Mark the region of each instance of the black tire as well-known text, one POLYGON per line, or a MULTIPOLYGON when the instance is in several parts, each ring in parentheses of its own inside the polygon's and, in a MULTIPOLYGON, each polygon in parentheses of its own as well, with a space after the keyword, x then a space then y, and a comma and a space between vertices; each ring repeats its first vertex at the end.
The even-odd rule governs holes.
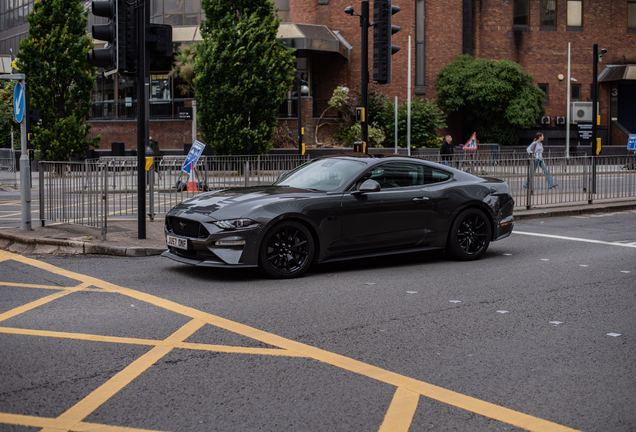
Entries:
POLYGON ((480 258, 487 250, 490 242, 492 232, 489 220, 481 210, 474 208, 470 208, 461 212, 454 221, 451 227, 447 243, 447 251, 453 258, 463 261, 475 260, 480 258))
POLYGON ((314 241, 312 236, 308 229, 300 223, 292 221, 281 221, 269 230, 263 239, 259 252, 259 268, 266 274, 271 277, 281 279, 293 278, 301 276, 310 266, 314 257, 314 241))

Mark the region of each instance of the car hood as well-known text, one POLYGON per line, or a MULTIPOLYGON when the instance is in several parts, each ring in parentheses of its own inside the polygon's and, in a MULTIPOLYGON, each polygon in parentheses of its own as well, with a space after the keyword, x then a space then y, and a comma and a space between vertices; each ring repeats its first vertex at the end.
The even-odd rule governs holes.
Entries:
POLYGON ((282 186, 259 186, 257 187, 245 187, 202 193, 184 201, 169 211, 168 216, 183 216, 191 214, 203 215, 216 219, 237 218, 244 217, 258 208, 286 201, 306 199, 317 194, 323 195, 326 193, 282 186))

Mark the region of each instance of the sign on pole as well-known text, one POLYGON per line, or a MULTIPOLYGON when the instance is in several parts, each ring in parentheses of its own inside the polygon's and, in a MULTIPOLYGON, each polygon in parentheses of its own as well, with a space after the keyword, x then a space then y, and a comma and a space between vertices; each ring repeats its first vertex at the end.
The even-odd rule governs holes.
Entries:
POLYGON ((474 132, 471 137, 462 148, 464 150, 477 150, 478 146, 477 145, 476 136, 476 132, 474 132))
POLYGON ((186 172, 189 176, 191 168, 195 166, 203 151, 205 147, 205 144, 195 140, 190 150, 182 167, 182 171, 186 172))
POLYGON ((17 83, 14 90, 14 96, 13 101, 15 118, 18 123, 21 123, 24 117, 25 105, 24 89, 21 83, 17 83))
POLYGON ((629 150, 635 150, 636 152, 636 134, 630 134, 629 136, 627 148, 629 150))

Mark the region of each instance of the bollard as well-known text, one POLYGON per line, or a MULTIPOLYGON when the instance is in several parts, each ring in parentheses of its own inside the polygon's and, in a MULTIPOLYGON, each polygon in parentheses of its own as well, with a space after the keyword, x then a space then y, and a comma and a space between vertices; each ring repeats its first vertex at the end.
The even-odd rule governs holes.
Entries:
POLYGON ((30 161, 26 151, 22 151, 20 159, 20 177, 21 205, 22 223, 21 227, 22 231, 31 231, 31 203, 30 174, 30 161))

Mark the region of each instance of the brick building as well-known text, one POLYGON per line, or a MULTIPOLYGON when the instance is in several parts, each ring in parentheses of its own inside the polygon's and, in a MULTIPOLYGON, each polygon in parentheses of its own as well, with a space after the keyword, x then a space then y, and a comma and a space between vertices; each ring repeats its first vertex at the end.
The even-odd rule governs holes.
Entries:
MULTIPOLYGON (((568 83, 568 42, 571 47, 570 76, 577 81, 570 81, 572 122, 591 122, 593 43, 607 50, 598 67, 600 124, 599 133, 604 145, 625 146, 630 133, 636 132, 636 1, 619 0, 392 0, 402 10, 393 16, 393 24, 402 27, 394 36, 393 43, 402 49, 392 57, 392 83, 376 87, 392 100, 397 96, 402 103, 407 97, 408 36, 411 40, 413 98, 436 98, 435 78, 442 67, 462 53, 496 60, 509 59, 518 63, 535 76, 535 83, 546 91, 546 115, 535 129, 544 131, 549 145, 565 145, 568 83)), ((342 84, 354 89, 360 89, 361 63, 359 18, 344 13, 345 7, 352 6, 359 14, 361 2, 346 0, 273 0, 282 21, 279 36, 288 46, 296 49, 297 76, 308 82, 308 94, 301 97, 301 123, 305 128, 305 143, 328 142, 334 113, 327 111, 318 138, 314 137, 315 123, 325 109, 335 87, 342 84)), ((102 134, 102 148, 109 148, 111 142, 124 142, 127 149, 136 148, 136 97, 134 80, 116 75, 99 79, 93 95, 94 107, 91 122, 94 132, 102 134)), ((157 138, 162 149, 179 148, 192 141, 192 120, 178 118, 180 108, 192 106, 192 99, 178 95, 166 64, 154 68, 151 79, 150 134, 157 138)), ((198 1, 156 0, 151 3, 152 22, 172 25, 175 48, 200 41, 198 26, 203 18, 198 1)), ((26 0, 20 8, 17 1, 0 0, 0 55, 7 55, 10 47, 17 53, 17 43, 26 36, 29 27, 24 18, 31 4, 26 0)), ((292 89, 281 111, 280 125, 286 124, 295 140, 298 115, 296 89, 292 89)), ((453 115, 448 122, 450 132, 456 137, 455 142, 465 141, 471 132, 462 130, 461 115, 453 115)), ((579 142, 576 124, 571 124, 571 146, 579 142)), ((534 130, 521 132, 524 139, 534 135, 534 130)), ((373 51, 369 46, 369 64, 371 69, 373 51)), ((371 20, 373 16, 373 0, 370 0, 371 20)))

